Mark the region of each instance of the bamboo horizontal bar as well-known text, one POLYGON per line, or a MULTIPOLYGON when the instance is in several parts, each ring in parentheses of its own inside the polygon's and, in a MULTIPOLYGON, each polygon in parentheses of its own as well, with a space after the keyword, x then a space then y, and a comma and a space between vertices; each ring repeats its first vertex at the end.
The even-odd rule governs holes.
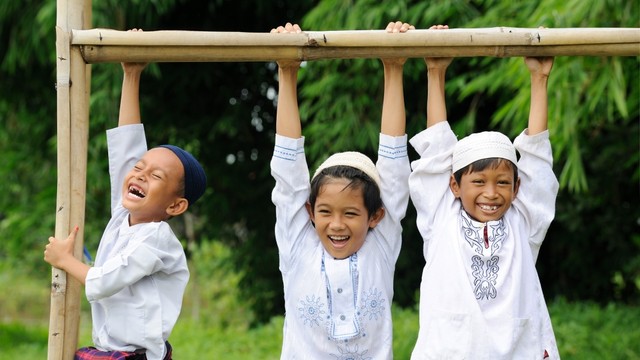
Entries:
POLYGON ((131 32, 106 29, 72 30, 72 46, 80 46, 86 63, 131 61, 142 62, 207 62, 303 60, 398 57, 461 57, 484 56, 500 57, 529 56, 640 56, 640 28, 570 28, 536 29, 497 27, 491 28, 435 30, 414 30, 401 34, 388 33, 383 30, 367 30, 308 32, 293 34, 248 33, 240 32, 164 31, 131 32))

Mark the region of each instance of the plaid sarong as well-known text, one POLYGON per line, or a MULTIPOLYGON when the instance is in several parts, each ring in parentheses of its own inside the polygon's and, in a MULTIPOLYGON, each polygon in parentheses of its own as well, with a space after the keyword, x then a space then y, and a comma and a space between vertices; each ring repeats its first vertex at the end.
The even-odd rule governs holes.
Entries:
MULTIPOLYGON (((146 356, 144 352, 109 351, 101 351, 93 347, 85 347, 77 350, 74 357, 74 360, 147 360, 146 356)), ((169 342, 165 342, 167 352, 163 360, 172 360, 172 348, 169 342)))

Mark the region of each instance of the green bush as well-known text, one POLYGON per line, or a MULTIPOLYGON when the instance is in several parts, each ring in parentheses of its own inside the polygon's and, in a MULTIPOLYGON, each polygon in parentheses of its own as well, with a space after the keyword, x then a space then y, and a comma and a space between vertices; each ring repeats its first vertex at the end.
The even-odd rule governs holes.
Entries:
MULTIPOLYGON (((251 299, 243 299, 239 290, 240 274, 234 270, 232 260, 232 249, 223 243, 215 241, 206 241, 190 249, 190 267, 192 275, 186 292, 182 314, 169 340, 174 347, 176 358, 187 360, 208 359, 279 359, 282 342, 283 316, 276 316, 256 327, 250 326, 255 318, 250 307, 251 299)), ((571 302, 561 298, 548 303, 560 353, 563 359, 640 359, 640 307, 612 302, 605 306, 590 302, 571 302)), ((19 270, 0 264, 0 287, 12 290, 0 292, 0 307, 2 311, 0 322, 0 359, 45 359, 47 354, 49 299, 50 294, 47 282, 50 274, 38 279, 21 274, 19 270)), ((418 328, 418 311, 414 308, 404 308, 394 305, 392 311, 394 330, 394 358, 402 360, 409 359, 417 338, 418 328)), ((91 345, 91 323, 88 303, 83 298, 78 347, 91 345)))

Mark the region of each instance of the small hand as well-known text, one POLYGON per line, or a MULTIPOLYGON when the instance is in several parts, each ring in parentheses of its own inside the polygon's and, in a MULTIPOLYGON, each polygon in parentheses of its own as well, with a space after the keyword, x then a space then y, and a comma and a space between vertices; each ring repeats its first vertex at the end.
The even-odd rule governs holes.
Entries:
POLYGON ((269 32, 274 33, 301 33, 302 31, 299 25, 297 24, 292 24, 288 22, 283 26, 279 26, 276 28, 274 28, 269 32))
POLYGON ((541 76, 548 77, 552 69, 554 61, 554 57, 525 57, 524 60, 532 76, 540 75, 541 76))
MULTIPOLYGON (((270 33, 275 34, 302 33, 302 30, 298 24, 292 24, 288 21, 284 26, 280 26, 271 29, 270 33)), ((298 60, 278 60, 277 63, 280 69, 288 69, 297 70, 299 67, 301 62, 298 60)))
POLYGON ((64 264, 69 257, 73 257, 73 253, 75 238, 78 232, 79 228, 76 226, 66 239, 62 240, 57 239, 54 237, 49 237, 49 244, 45 245, 44 258, 45 261, 55 267, 60 269, 64 269, 64 264))
MULTIPOLYGON (((525 57, 524 60, 532 76, 540 75, 544 77, 548 77, 551 71, 553 65, 554 59, 553 57, 525 57)), ((539 26, 538 29, 545 29, 545 26, 539 26)))
POLYGON ((397 22, 389 22, 385 30, 390 33, 403 33, 409 30, 414 30, 415 28, 414 26, 408 23, 404 23, 400 21, 395 21, 397 22))
MULTIPOLYGON (((410 30, 415 30, 414 26, 408 23, 404 23, 400 21, 394 22, 389 22, 385 30, 388 33, 404 33, 410 30)), ((402 65, 406 62, 406 58, 382 58, 381 60, 385 66, 394 65, 402 65)))
MULTIPOLYGON (((449 65, 452 62, 453 58, 445 57, 441 57, 437 58, 424 58, 428 69, 446 69, 449 65)), ((445 30, 449 29, 448 25, 442 25, 432 25, 428 30, 445 30)))
MULTIPOLYGON (((148 63, 136 62, 122 62, 121 64, 124 71, 124 72, 132 74, 140 74, 144 69, 146 67, 148 63)), ((143 31, 142 29, 138 29, 134 28, 127 31, 130 32, 138 32, 142 33, 143 31)))

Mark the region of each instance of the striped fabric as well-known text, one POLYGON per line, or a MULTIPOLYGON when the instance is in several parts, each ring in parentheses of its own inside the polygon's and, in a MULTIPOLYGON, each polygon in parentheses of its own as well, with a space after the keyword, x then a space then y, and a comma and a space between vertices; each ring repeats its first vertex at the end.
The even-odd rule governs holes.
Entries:
MULTIPOLYGON (((144 352, 109 351, 101 351, 93 347, 85 347, 77 350, 74 357, 74 360, 147 360, 146 356, 144 352)), ((172 348, 168 341, 166 343, 167 353, 163 360, 172 360, 172 348)))

